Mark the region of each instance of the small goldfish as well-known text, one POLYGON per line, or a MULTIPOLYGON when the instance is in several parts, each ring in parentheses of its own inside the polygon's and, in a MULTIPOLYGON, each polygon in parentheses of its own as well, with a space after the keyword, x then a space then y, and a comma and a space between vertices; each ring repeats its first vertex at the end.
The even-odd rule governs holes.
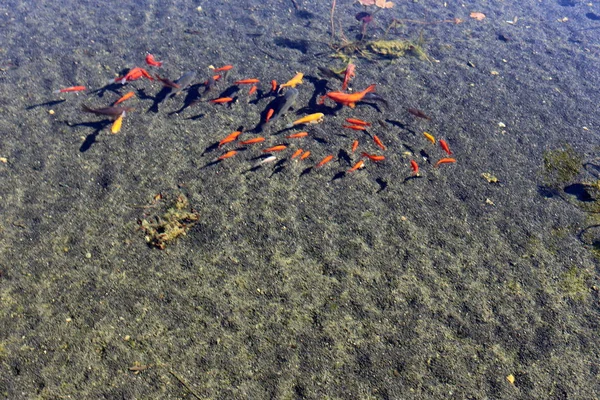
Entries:
POLYGON ((422 111, 418 109, 414 108, 408 108, 407 111, 411 114, 419 118, 430 120, 432 119, 428 116, 422 111))
POLYGON ((122 124, 123 118, 125 114, 125 112, 124 112, 119 116, 118 116, 116 120, 113 123, 111 127, 111 133, 114 134, 118 133, 120 131, 122 124))
POLYGON ((319 103, 323 104, 326 98, 330 99, 337 103, 338 103, 354 108, 357 102, 361 101, 365 96, 367 94, 375 91, 376 85, 372 84, 364 90, 362 91, 350 94, 338 91, 329 92, 322 96, 319 103))
POLYGON ((419 176, 419 167, 415 160, 410 160, 411 168, 413 172, 412 175, 415 176, 419 176))
POLYGON ((213 72, 225 72, 230 70, 234 67, 231 65, 225 65, 225 66, 213 69, 213 72))
POLYGON ((383 144, 381 140, 380 140, 378 136, 374 135, 373 138, 374 141, 376 145, 382 149, 382 150, 386 150, 386 148, 383 144))
POLYGON ((117 107, 113 106, 96 109, 93 109, 88 106, 84 104, 82 106, 82 110, 86 112, 92 113, 96 115, 100 115, 107 116, 111 117, 115 119, 121 115, 125 112, 129 112, 134 109, 130 107, 117 107))
POLYGON ((363 152, 361 155, 368 158, 372 161, 377 162, 385 160, 385 157, 382 155, 368 154, 370 153, 363 152))
POLYGON ((358 140, 354 140, 354 141, 351 148, 353 153, 355 152, 358 147, 359 143, 359 141, 358 140))
POLYGON ((126 75, 122 77, 115 78, 109 83, 115 83, 117 82, 122 84, 145 77, 150 80, 155 80, 145 69, 139 67, 135 67, 130 69, 126 75))
POLYGON ((442 158, 433 166, 436 167, 437 167, 442 164, 451 163, 456 163, 456 159, 452 158, 442 158))
POLYGON ((148 53, 146 56, 145 60, 148 65, 155 67, 161 67, 163 63, 155 60, 154 56, 152 54, 148 53))
POLYGON ((61 88, 63 89, 58 89, 53 92, 54 93, 59 94, 57 93, 76 92, 87 90, 85 86, 70 86, 72 87, 61 88))
POLYGON ((366 129, 366 127, 362 125, 347 125, 343 124, 342 127, 344 128, 356 130, 365 131, 366 129))
POLYGON ((285 150, 288 147, 285 145, 277 145, 272 147, 271 147, 261 150, 265 153, 272 152, 276 152, 285 150))
POLYGON ((310 151, 307 151, 300 156, 300 160, 303 160, 309 157, 311 153, 310 151))
POLYGON ((276 92, 278 88, 278 85, 276 80, 272 80, 271 83, 271 92, 276 92))
POLYGON ((286 136, 286 138, 291 139, 300 138, 308 136, 308 132, 300 132, 286 136))
POLYGON ((359 119, 351 118, 346 118, 346 122, 353 125, 370 126, 371 126, 371 123, 359 119))
POLYGON ((217 161, 220 161, 225 159, 230 158, 236 155, 238 151, 232 150, 222 155, 217 158, 217 161))
POLYGON ((426 138, 433 144, 435 144, 436 141, 433 135, 432 135, 427 132, 423 132, 423 134, 425 137, 426 138))
POLYGON ((234 99, 230 97, 223 97, 221 98, 220 98, 209 100, 209 102, 217 104, 220 104, 233 102, 234 99))
POLYGON ((347 170, 348 173, 356 171, 356 170, 364 168, 365 165, 363 160, 359 160, 353 167, 347 170))
POLYGON ((265 123, 268 123, 272 117, 274 113, 274 109, 269 109, 267 112, 265 119, 265 123))
POLYGON ((319 162, 319 163, 314 167, 319 168, 326 164, 332 160, 334 156, 332 155, 328 155, 319 162))
POLYGON ((260 79, 250 78, 249 79, 245 79, 239 80, 234 82, 235 85, 246 84, 256 84, 260 82, 260 79))
POLYGON ((294 88, 298 85, 303 83, 303 78, 304 74, 299 72, 292 79, 285 83, 280 85, 279 90, 280 90, 285 87, 289 87, 294 88))
POLYGON ((442 139, 440 139, 439 142, 440 146, 448 155, 452 155, 453 154, 450 149, 446 141, 442 139))
POLYGON ((300 149, 296 150, 291 157, 292 160, 297 157, 301 155, 303 153, 303 149, 299 148, 300 149))
POLYGON ((342 86, 342 90, 346 90, 348 86, 350 79, 354 77, 355 75, 355 65, 351 63, 349 63, 345 71, 344 78, 342 86))
POLYGON ((322 113, 314 113, 299 119, 287 125, 286 128, 290 128, 293 126, 303 124, 314 124, 322 122, 324 118, 324 114, 322 113))
POLYGON ((239 131, 237 131, 233 132, 226 137, 220 141, 218 147, 220 147, 225 144, 228 143, 235 141, 242 132, 241 130, 239 131))
POLYGON ((135 96, 135 93, 131 91, 132 92, 129 92, 124 95, 112 104, 115 106, 135 96))
POLYGON ((259 143, 265 141, 265 138, 263 137, 257 137, 253 138, 238 142, 238 144, 242 145, 246 145, 259 143))
POLYGON ((258 88, 258 86, 257 85, 253 85, 249 90, 248 95, 250 96, 256 92, 258 88))

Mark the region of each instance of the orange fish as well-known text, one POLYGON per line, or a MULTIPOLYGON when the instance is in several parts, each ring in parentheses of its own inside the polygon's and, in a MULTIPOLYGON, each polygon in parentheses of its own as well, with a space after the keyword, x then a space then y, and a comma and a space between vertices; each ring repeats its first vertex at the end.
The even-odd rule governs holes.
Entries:
POLYGON ((379 137, 375 135, 374 134, 373 139, 376 145, 382 149, 382 150, 386 150, 386 148, 383 144, 382 141, 378 138, 379 137))
POLYGON ((114 122, 111 127, 111 133, 114 134, 118 133, 120 131, 122 124, 123 118, 125 114, 125 111, 118 116, 114 122))
POLYGON ((257 91, 258 87, 255 85, 253 85, 249 90, 248 94, 249 96, 253 94, 257 91))
POLYGON ((251 78, 249 79, 245 79, 234 82, 235 85, 246 84, 255 84, 260 82, 260 80, 259 79, 251 78))
POLYGON ((276 80, 272 80, 271 83, 271 92, 276 92, 278 88, 278 85, 276 80))
POLYGON ((303 73, 297 73, 292 79, 285 83, 280 85, 279 90, 284 87, 288 87, 295 88, 297 85, 302 84, 302 80, 304 75, 303 73))
POLYGON ((150 80, 154 80, 154 78, 144 69, 139 67, 135 67, 131 69, 130 69, 127 74, 123 77, 116 78, 111 82, 118 82, 122 84, 145 77, 146 78, 150 80))
POLYGON ((355 65, 351 63, 350 62, 347 66, 344 77, 344 80, 342 86, 342 90, 346 90, 348 86, 348 84, 351 78, 355 76, 355 65))
POLYGON ((352 152, 355 152, 358 147, 359 143, 358 140, 354 140, 353 144, 352 145, 352 152))
POLYGON ((233 98, 229 97, 221 97, 223 98, 212 99, 214 100, 209 100, 209 102, 219 104, 232 102, 233 100, 233 98))
POLYGON ((148 53, 146 56, 145 60, 148 65, 155 67, 161 67, 163 63, 155 60, 154 56, 152 54, 148 53))
POLYGON ((343 128, 346 128, 356 130, 364 131, 366 130, 365 126, 359 125, 342 125, 343 128))
POLYGON ((359 169, 364 168, 364 162, 363 160, 359 160, 354 166, 348 170, 347 169, 348 174, 349 172, 353 172, 359 169))
POLYGON ((256 138, 246 139, 248 140, 238 142, 238 144, 242 145, 246 145, 259 143, 265 141, 265 138, 263 137, 254 137, 256 138))
POLYGON ((265 119, 265 123, 268 123, 271 118, 273 115, 275 110, 273 109, 269 109, 267 112, 265 119))
POLYGON ((303 153, 303 149, 299 148, 296 152, 295 151, 291 157, 291 159, 293 159, 299 156, 303 153))
POLYGON ((220 147, 225 144, 228 143, 235 141, 242 132, 240 131, 236 131, 234 132, 233 132, 229 135, 220 141, 218 147, 220 147))
POLYGON ((372 84, 364 90, 362 91, 350 94, 338 91, 329 92, 324 95, 321 99, 319 103, 323 104, 326 98, 330 99, 337 103, 338 103, 354 108, 357 102, 361 101, 367 93, 375 92, 376 85, 372 84))
POLYGON ((442 148, 448 155, 452 155, 453 154, 449 148, 449 147, 445 140, 441 139, 440 138, 439 143, 442 148))
POLYGON ((363 152, 362 155, 363 157, 367 157, 368 158, 372 161, 377 162, 382 161, 386 158, 382 155, 369 154, 365 152, 363 152))
POLYGON ((69 87, 60 89, 54 91, 54 93, 58 93, 75 92, 87 90, 85 86, 71 86, 73 87, 69 87))
POLYGON ((413 172, 413 176, 419 176, 418 171, 419 173, 419 167, 415 160, 410 160, 411 167, 413 172))
POLYGON ((217 161, 219 161, 232 157, 237 154, 237 151, 233 150, 230 151, 222 155, 217 158, 217 161))
POLYGON ((300 159, 303 160, 309 157, 311 153, 310 151, 306 151, 304 154, 303 153, 301 157, 300 155, 300 159))
POLYGON ((434 136, 430 134, 427 132, 423 132, 423 135, 433 144, 435 144, 435 140, 434 136))
POLYGON ((456 163, 456 159, 452 158, 442 158, 433 166, 436 167, 437 167, 442 164, 449 163, 456 163))
POLYGON ((135 96, 135 93, 131 91, 132 92, 129 92, 124 95, 116 101, 114 102, 113 106, 117 105, 135 96))
POLYGON ((284 150, 288 147, 285 145, 278 145, 271 147, 263 150, 264 153, 282 151, 284 150))
POLYGON ((300 138, 308 136, 308 132, 300 132, 286 136, 286 138, 292 139, 296 138, 300 138))
POLYGON ((332 160, 334 156, 332 155, 328 155, 319 162, 315 167, 317 168, 321 167, 326 164, 332 160))
POLYGON ((371 126, 371 123, 358 119, 350 118, 346 118, 346 122, 347 122, 353 125, 371 126))
POLYGON ((234 67, 231 65, 225 65, 225 66, 218 68, 214 69, 213 72, 223 72, 231 70, 234 67))

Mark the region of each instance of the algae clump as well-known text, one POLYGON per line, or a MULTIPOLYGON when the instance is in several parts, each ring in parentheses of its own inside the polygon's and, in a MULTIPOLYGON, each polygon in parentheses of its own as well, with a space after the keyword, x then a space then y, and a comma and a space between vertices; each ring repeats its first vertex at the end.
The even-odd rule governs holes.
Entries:
POLYGON ((553 150, 549 150, 544 153, 543 160, 543 176, 544 184, 549 187, 556 190, 562 189, 565 185, 573 180, 581 171, 583 158, 581 154, 577 153, 570 145, 566 144, 561 148, 553 150))
POLYGON ((163 249, 170 243, 181 236, 185 236, 189 230, 199 219, 199 214, 190 207, 187 197, 180 193, 173 205, 161 216, 157 215, 139 221, 140 229, 144 231, 146 240, 149 245, 156 248, 163 249))

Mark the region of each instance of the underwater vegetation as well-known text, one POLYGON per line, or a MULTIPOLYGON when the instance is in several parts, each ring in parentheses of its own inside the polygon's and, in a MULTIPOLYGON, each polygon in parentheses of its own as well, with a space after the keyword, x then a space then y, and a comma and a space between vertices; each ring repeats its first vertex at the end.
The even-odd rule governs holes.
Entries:
MULTIPOLYGON (((185 236, 191 227, 194 226, 199 219, 199 214, 190 207, 187 197, 180 193, 172 206, 165 211, 163 215, 155 215, 139 221, 140 228, 145 234, 145 238, 148 244, 152 247, 163 249, 180 236, 185 236)), ((163 197, 157 197, 159 200, 163 197)))

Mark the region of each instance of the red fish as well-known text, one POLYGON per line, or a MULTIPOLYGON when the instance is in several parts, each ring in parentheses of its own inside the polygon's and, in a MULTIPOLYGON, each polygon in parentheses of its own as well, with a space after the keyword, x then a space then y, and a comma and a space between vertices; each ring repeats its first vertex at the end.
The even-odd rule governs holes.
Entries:
POLYGON ((233 150, 230 151, 224 154, 217 158, 217 161, 219 161, 232 157, 237 154, 237 151, 233 150))
POLYGON ((359 143, 358 140, 354 140, 353 144, 352 145, 352 152, 355 152, 358 147, 359 143))
POLYGON ((332 155, 328 155, 319 162, 316 166, 316 168, 322 167, 322 166, 326 164, 332 160, 334 156, 332 155))
POLYGON ((456 159, 452 158, 442 158, 433 166, 436 167, 437 167, 442 164, 449 163, 456 163, 456 159))
POLYGON ((234 67, 231 65, 225 65, 225 66, 218 68, 214 69, 213 72, 223 72, 231 70, 234 67))
POLYGON ((60 89, 54 91, 54 93, 58 93, 75 92, 87 90, 85 86, 71 86, 73 87, 69 87, 60 89))
POLYGON ((342 125, 343 128, 351 129, 356 130, 364 131, 366 130, 365 126, 359 125, 342 125))
POLYGON ((264 154, 265 153, 270 152, 282 151, 286 149, 288 147, 285 145, 275 145, 277 146, 270 147, 266 149, 263 149, 264 154))
POLYGON ((263 137, 257 137, 253 138, 238 142, 238 144, 242 145, 246 145, 259 143, 265 141, 265 138, 263 137))
POLYGON ((378 138, 379 137, 375 135, 374 134, 373 139, 376 145, 382 149, 382 150, 386 150, 386 148, 383 144, 382 141, 378 138))
POLYGON ((248 95, 250 96, 256 92, 258 88, 256 85, 253 85, 249 90, 248 95))
POLYGON ((419 168, 418 164, 414 160, 410 160, 410 162, 413 173, 412 175, 414 176, 418 176, 419 168))
POLYGON ((295 151, 291 157, 292 160, 297 157, 301 155, 303 153, 303 149, 299 148, 296 152, 295 151))
POLYGON ((154 80, 154 78, 144 69, 139 67, 135 67, 131 69, 130 69, 128 73, 123 77, 116 78, 111 82, 118 82, 122 84, 145 77, 146 78, 150 80, 154 80))
POLYGON ((271 118, 273 115, 275 110, 273 109, 269 109, 267 112, 265 119, 265 123, 268 123, 271 118))
POLYGON ((367 157, 368 158, 372 161, 377 162, 385 160, 385 157, 382 155, 369 154, 365 152, 363 152, 362 155, 363 157, 367 157))
POLYGON ((338 103, 354 108, 357 102, 361 101, 367 93, 374 92, 377 85, 373 84, 362 91, 350 94, 338 91, 329 92, 324 95, 321 99, 319 103, 323 104, 325 99, 328 98, 338 103))
POLYGON ((271 92, 277 92, 278 86, 277 82, 276 80, 272 80, 271 83, 271 92))
POLYGON ((229 103, 233 101, 234 99, 230 97, 223 97, 221 98, 220 98, 209 100, 209 102, 217 104, 229 103))
POLYGON ((440 138, 439 143, 441 147, 448 155, 452 155, 453 154, 450 149, 446 141, 440 138))
POLYGON ((364 162, 363 160, 359 160, 354 166, 348 170, 347 169, 348 174, 349 172, 353 172, 359 169, 364 168, 364 162))
POLYGON ((305 137, 308 136, 308 132, 300 132, 286 136, 286 138, 292 139, 305 137))
POLYGON ((351 118, 346 118, 346 122, 347 122, 353 125, 371 126, 371 123, 359 119, 351 118))
POLYGON ((349 63, 346 69, 342 86, 342 90, 346 90, 349 82, 351 78, 355 76, 355 65, 351 63, 349 63))
POLYGON ((135 96, 135 93, 131 91, 132 92, 129 92, 124 95, 112 104, 115 106, 135 96))
POLYGON ((155 60, 154 56, 152 54, 148 53, 146 56, 145 60, 148 65, 155 67, 161 67, 163 63, 155 60))
POLYGON ((235 85, 246 84, 255 84, 260 82, 260 80, 259 79, 251 78, 249 79, 245 79, 234 82, 235 85))
POLYGON ((303 160, 309 157, 311 153, 310 151, 306 151, 306 152, 301 155, 303 156, 300 156, 300 159, 303 160))
POLYGON ((220 147, 225 144, 228 143, 235 141, 242 132, 240 131, 236 131, 234 132, 233 132, 229 135, 220 141, 218 147, 220 147))

